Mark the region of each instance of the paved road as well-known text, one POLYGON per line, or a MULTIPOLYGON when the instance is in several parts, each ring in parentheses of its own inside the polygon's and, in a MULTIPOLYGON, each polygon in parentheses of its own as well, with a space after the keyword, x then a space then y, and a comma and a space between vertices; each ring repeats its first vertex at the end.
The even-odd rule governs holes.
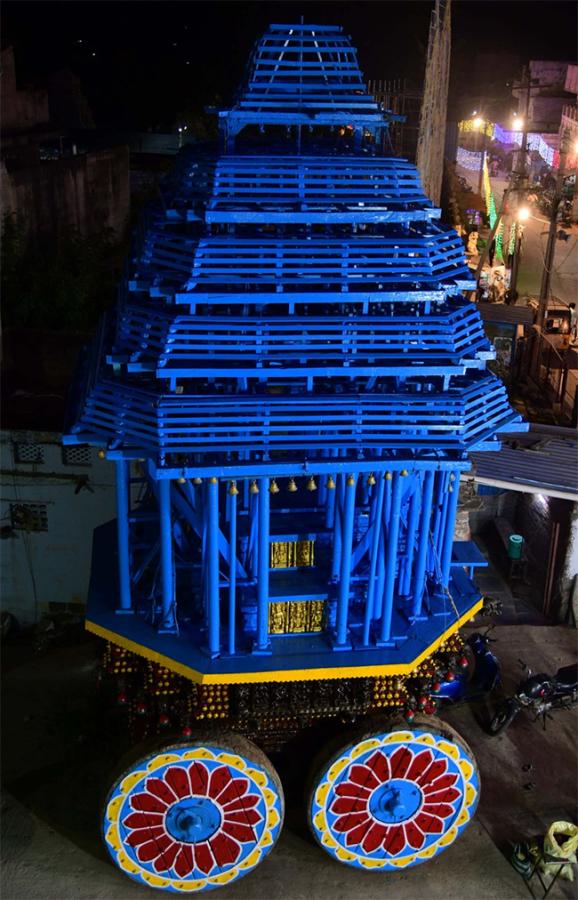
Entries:
MULTIPOLYGON (((549 223, 537 209, 533 209, 531 217, 524 228, 521 263, 518 278, 518 294, 539 297, 545 255, 549 223)), ((550 285, 550 293, 564 302, 578 302, 578 225, 564 231, 570 236, 567 241, 557 240, 550 285)), ((503 192, 507 185, 503 177, 491 178, 496 204, 500 206, 503 192)), ((477 175, 459 166, 457 172, 467 179, 474 191, 477 191, 477 175)), ((506 221, 506 232, 509 233, 509 221, 506 221)))

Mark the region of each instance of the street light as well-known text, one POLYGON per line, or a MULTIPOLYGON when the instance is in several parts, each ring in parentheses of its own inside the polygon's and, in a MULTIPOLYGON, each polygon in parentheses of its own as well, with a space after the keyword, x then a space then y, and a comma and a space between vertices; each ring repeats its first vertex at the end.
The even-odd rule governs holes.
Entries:
POLYGON ((476 130, 479 130, 484 123, 483 117, 477 116, 473 119, 473 125, 476 130))
POLYGON ((524 128, 524 118, 520 117, 514 112, 511 124, 512 126, 512 130, 516 132, 522 132, 524 128))
POLYGON ((527 221, 530 217, 530 209, 527 207, 520 207, 517 212, 517 219, 519 223, 523 223, 527 221))

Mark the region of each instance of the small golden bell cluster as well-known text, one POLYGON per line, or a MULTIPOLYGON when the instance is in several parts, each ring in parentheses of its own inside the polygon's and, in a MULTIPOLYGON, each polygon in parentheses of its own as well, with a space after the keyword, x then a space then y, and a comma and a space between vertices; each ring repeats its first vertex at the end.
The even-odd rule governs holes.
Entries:
POLYGON ((229 690, 227 685, 199 685, 198 692, 197 709, 195 715, 196 719, 226 719, 229 715, 229 690))

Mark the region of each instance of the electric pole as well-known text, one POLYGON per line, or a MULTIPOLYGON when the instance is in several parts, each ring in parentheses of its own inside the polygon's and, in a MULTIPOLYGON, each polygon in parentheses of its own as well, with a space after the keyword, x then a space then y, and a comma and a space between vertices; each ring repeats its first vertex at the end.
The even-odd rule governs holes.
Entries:
POLYGON ((540 291, 537 324, 541 331, 546 316, 549 299, 551 275, 555 253, 558 222, 557 223, 558 211, 562 198, 567 155, 568 151, 568 135, 562 131, 560 143, 559 163, 556 181, 555 195, 553 199, 545 258, 540 291))

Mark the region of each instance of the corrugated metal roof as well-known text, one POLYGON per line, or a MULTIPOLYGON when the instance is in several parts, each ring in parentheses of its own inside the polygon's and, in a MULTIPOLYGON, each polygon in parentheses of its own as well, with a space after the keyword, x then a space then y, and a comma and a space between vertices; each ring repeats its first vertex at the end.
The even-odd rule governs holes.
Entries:
POLYGON ((532 326, 534 318, 534 312, 531 308, 520 306, 512 306, 504 304, 495 303, 479 302, 478 307, 482 320, 486 322, 492 322, 516 325, 520 324, 532 326))
POLYGON ((517 490, 543 494, 578 501, 578 434, 577 430, 543 425, 532 424, 528 433, 504 434, 499 436, 503 442, 501 451, 470 453, 473 469, 462 476, 467 479, 473 477, 480 483, 517 490))

